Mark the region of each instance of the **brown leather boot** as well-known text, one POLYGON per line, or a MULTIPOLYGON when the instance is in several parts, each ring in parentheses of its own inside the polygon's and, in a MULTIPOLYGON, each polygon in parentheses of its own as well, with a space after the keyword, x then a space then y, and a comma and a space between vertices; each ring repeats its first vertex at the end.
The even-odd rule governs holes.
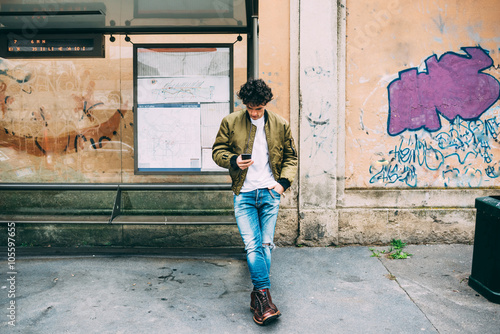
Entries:
MULTIPOLYGON (((278 317, 281 315, 281 314, 276 305, 273 303, 271 295, 269 289, 263 289, 267 294, 269 300, 269 304, 272 309, 277 313, 278 317)), ((251 302, 250 309, 253 313, 255 310, 255 295, 252 291, 251 296, 251 302)))
MULTIPOLYGON (((265 289, 261 290, 253 290, 251 297, 253 297, 253 302, 254 314, 253 319, 257 324, 262 325, 266 325, 278 318, 279 314, 270 306, 269 294, 265 291, 269 289, 265 289)), ((251 306, 252 308, 252 301, 251 306)))

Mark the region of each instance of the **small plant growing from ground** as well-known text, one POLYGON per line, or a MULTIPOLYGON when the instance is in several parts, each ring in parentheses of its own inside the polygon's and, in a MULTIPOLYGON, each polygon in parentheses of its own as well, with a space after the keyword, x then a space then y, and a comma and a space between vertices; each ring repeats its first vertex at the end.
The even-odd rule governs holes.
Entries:
POLYGON ((384 255, 385 251, 386 250, 378 251, 373 248, 369 248, 369 249, 372 253, 371 257, 375 257, 380 258, 382 253, 384 255))
POLYGON ((372 252, 371 258, 372 257, 381 257, 384 253, 387 258, 394 259, 405 259, 413 255, 403 251, 404 247, 406 247, 406 243, 403 242, 399 239, 392 239, 390 243, 390 248, 387 250, 378 251, 373 248, 368 249, 372 252))
POLYGON ((396 249, 403 249, 406 245, 407 244, 403 242, 399 239, 395 240, 397 239, 392 239, 390 244, 392 244, 390 245, 396 249))

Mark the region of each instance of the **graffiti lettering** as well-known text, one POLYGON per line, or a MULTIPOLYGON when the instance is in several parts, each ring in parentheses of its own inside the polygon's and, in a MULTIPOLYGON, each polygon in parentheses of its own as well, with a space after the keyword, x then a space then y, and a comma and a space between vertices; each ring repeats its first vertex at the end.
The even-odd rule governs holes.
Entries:
POLYGON ((110 141, 112 136, 116 134, 116 130, 119 126, 121 118, 123 118, 125 111, 117 110, 108 120, 96 126, 91 126, 78 132, 72 130, 69 134, 60 136, 52 136, 48 135, 32 138, 34 137, 29 135, 21 136, 17 135, 5 128, 3 132, 0 132, 0 146, 9 147, 19 150, 25 151, 29 154, 40 156, 50 153, 54 153, 59 154, 63 153, 78 152, 79 145, 78 144, 80 140, 86 141, 90 140, 92 148, 97 149, 96 141, 100 149, 104 140, 110 141), (72 142, 75 144, 72 147, 68 144, 72 142))
POLYGON ((481 156, 485 163, 491 163, 493 159, 493 155, 491 153, 490 138, 496 140, 498 136, 498 131, 499 125, 495 117, 488 119, 485 121, 479 120, 468 122, 466 122, 459 117, 457 119, 452 123, 451 128, 448 132, 440 132, 436 137, 440 149, 445 149, 452 148, 465 152, 465 157, 462 159, 458 153, 452 153, 446 156, 448 157, 455 156, 463 165, 469 156, 474 157, 481 156))
MULTIPOLYGON (((83 107, 83 114, 88 117, 91 121, 94 121, 94 117, 92 114, 91 110, 95 107, 101 105, 105 104, 101 102, 93 105, 88 108, 87 107, 87 101, 85 101, 83 107)), ((81 119, 85 118, 84 117, 83 115, 81 119)))
POLYGON ((411 136, 404 147, 406 141, 402 139, 396 148, 388 153, 393 156, 394 160, 400 163, 404 163, 417 164, 425 167, 430 170, 438 170, 444 162, 444 155, 438 150, 427 144, 425 140, 419 140, 415 134, 414 138, 415 140, 413 144, 411 136))
POLYGON ((313 145, 309 157, 312 157, 317 155, 320 150, 328 154, 332 154, 332 149, 330 146, 331 144, 328 139, 330 138, 332 129, 331 128, 330 118, 324 118, 324 115, 328 115, 331 108, 331 103, 328 101, 325 102, 321 103, 320 113, 317 117, 313 118, 313 114, 309 113, 306 117, 308 121, 311 131, 310 135, 305 138, 304 141, 313 140, 313 145))
POLYGON ((441 127, 440 115, 452 123, 458 116, 465 120, 476 120, 497 101, 500 96, 500 83, 496 78, 481 71, 493 67, 493 61, 486 51, 479 47, 463 47, 467 56, 451 52, 447 52, 438 59, 435 54, 425 60, 426 71, 419 73, 417 68, 413 68, 399 72, 399 78, 391 82, 388 86, 389 107, 388 124, 388 135, 395 136, 407 130, 415 131, 423 128, 430 132, 438 131, 441 127))
POLYGON ((412 187, 417 187, 417 171, 441 171, 441 175, 444 186, 475 187, 481 186, 485 181, 500 177, 500 168, 493 164, 494 157, 492 153, 491 141, 497 140, 499 135, 500 123, 496 116, 483 120, 466 121, 459 117, 454 120, 447 131, 443 131, 428 139, 422 139, 416 134, 400 139, 399 143, 393 149, 388 152, 388 159, 379 160, 380 169, 370 165, 369 171, 371 176, 370 183, 382 183, 386 185, 393 184, 400 182, 412 187), (486 167, 476 168, 478 159, 485 163, 486 167), (429 144, 432 140, 436 144, 429 144))
POLYGON ((116 109, 112 106, 120 104, 121 97, 119 92, 111 92, 106 96, 95 97, 95 82, 91 80, 89 71, 79 72, 73 64, 63 63, 55 70, 50 67, 40 66, 28 67, 20 66, 0 58, 0 117, 3 121, 0 130, 0 147, 8 147, 37 156, 78 152, 84 143, 89 142, 92 149, 101 149, 105 141, 110 141, 117 132, 126 112, 126 104, 124 109, 116 109), (9 96, 12 92, 17 93, 22 92, 33 95, 26 99, 9 96), (43 98, 54 95, 55 100, 43 105, 37 104, 47 101, 43 98), (53 117, 52 112, 56 112, 58 117, 53 117), (37 89, 32 90, 31 85, 37 89), (42 99, 36 98, 43 95, 42 99))
POLYGON ((500 168, 496 171, 494 167, 492 166, 488 166, 485 170, 486 175, 490 178, 494 179, 499 177, 500 175, 500 168))
POLYGON ((306 68, 304 71, 305 75, 309 75, 311 76, 313 75, 318 76, 329 77, 332 75, 332 71, 330 70, 324 69, 320 66, 313 66, 306 68))
POLYGON ((417 187, 417 176, 416 171, 414 166, 404 166, 397 164, 391 164, 383 165, 380 171, 374 171, 372 165, 370 168, 370 174, 376 173, 370 180, 370 183, 376 183, 380 181, 386 184, 391 183, 395 183, 399 181, 404 183, 411 187, 417 187))

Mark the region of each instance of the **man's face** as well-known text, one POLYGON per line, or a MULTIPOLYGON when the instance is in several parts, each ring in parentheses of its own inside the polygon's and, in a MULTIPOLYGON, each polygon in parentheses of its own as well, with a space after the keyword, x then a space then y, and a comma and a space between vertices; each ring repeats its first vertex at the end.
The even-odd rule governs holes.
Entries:
POLYGON ((246 105, 247 110, 251 119, 256 120, 260 119, 264 114, 265 108, 265 104, 257 105, 251 104, 247 104, 249 105, 246 105))

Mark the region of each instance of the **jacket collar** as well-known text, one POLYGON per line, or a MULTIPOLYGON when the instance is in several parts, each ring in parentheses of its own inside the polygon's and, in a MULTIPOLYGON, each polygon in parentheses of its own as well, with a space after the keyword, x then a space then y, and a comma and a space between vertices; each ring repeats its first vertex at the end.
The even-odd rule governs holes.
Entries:
MULTIPOLYGON (((269 116, 268 117, 268 112, 265 108, 264 115, 264 119, 265 123, 267 123, 269 116)), ((251 119, 247 110, 245 110, 246 117, 251 123, 251 119)))

